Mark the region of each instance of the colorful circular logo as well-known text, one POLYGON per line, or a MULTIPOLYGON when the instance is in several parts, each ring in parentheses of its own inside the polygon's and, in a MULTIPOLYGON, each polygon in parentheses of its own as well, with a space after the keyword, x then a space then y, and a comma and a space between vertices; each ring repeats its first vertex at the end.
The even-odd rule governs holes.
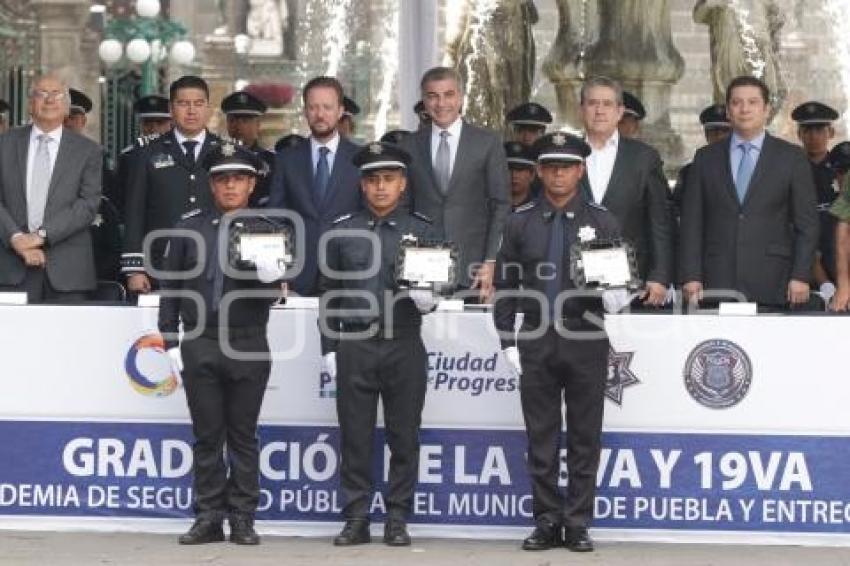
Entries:
POLYGON ((137 339, 130 348, 125 358, 125 371, 132 387, 138 392, 147 396, 163 397, 172 394, 179 384, 179 377, 174 371, 165 350, 164 342, 161 336, 157 334, 147 334, 137 339))
POLYGON ((685 385, 689 393, 696 401, 709 408, 720 409, 732 407, 742 400, 748 392, 752 381, 753 371, 750 359, 744 350, 733 342, 722 339, 712 339, 698 344, 691 352, 685 364, 684 373, 685 385))

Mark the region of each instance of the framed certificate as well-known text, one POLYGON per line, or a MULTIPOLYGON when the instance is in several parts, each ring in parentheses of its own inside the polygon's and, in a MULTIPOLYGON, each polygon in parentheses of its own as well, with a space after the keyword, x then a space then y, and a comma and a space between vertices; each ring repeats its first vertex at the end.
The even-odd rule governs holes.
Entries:
POLYGON ((243 262, 248 262, 256 264, 257 258, 267 258, 275 261, 280 265, 288 265, 292 263, 292 255, 289 250, 287 242, 287 235, 284 233, 254 233, 242 232, 238 238, 238 244, 239 260, 243 262))
POLYGON ((640 287, 641 283, 638 277, 637 263, 633 247, 629 243, 621 241, 608 241, 596 240, 591 243, 585 243, 574 245, 571 249, 571 276, 577 288, 600 288, 605 289, 618 288, 635 289, 640 287))
POLYGON ((410 236, 406 236, 401 242, 396 263, 396 280, 401 288, 414 289, 428 289, 437 292, 448 292, 456 283, 457 258, 456 248, 449 244, 426 244, 418 241, 410 236))

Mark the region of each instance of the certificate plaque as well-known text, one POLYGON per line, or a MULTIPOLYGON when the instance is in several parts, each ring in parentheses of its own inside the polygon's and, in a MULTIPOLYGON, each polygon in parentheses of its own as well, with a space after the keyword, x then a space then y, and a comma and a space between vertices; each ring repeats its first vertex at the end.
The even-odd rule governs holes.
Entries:
POLYGON ((640 287, 641 283, 638 276, 637 264, 634 249, 629 243, 619 240, 596 240, 592 242, 573 245, 570 252, 571 264, 571 277, 577 288, 589 288, 612 289, 620 288, 631 289, 636 289, 640 287))
POLYGON ((426 289, 441 293, 449 291, 456 283, 457 257, 456 249, 452 246, 447 244, 422 242, 411 236, 405 236, 400 245, 396 265, 396 280, 401 288, 412 289, 426 289))

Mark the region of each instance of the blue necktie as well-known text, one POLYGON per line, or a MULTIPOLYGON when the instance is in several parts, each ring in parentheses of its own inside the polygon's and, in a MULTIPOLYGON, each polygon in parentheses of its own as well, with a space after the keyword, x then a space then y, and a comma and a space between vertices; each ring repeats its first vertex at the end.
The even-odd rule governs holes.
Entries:
POLYGON ((330 150, 327 147, 323 146, 319 148, 319 156, 314 181, 314 193, 317 204, 321 204, 324 200, 330 175, 329 167, 327 157, 330 150))
POLYGON ((553 216, 547 255, 547 263, 553 267, 554 276, 550 279, 546 280, 544 290, 548 303, 548 307, 551 319, 553 321, 560 318, 560 314, 555 312, 555 304, 557 295, 561 292, 562 288, 564 259, 567 235, 565 215, 563 211, 556 211, 553 216))
POLYGON ((735 183, 739 203, 743 203, 747 192, 748 188, 755 166, 755 164, 752 153, 753 145, 748 142, 743 142, 739 144, 742 155, 738 168, 735 183))

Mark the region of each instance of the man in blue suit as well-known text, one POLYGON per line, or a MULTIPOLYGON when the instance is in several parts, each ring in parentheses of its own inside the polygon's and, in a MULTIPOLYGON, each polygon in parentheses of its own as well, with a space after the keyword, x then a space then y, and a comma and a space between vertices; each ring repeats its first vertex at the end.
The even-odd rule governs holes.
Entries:
POLYGON ((352 158, 358 147, 338 134, 338 123, 344 111, 342 86, 334 77, 319 76, 310 80, 303 89, 304 114, 310 130, 310 136, 290 147, 284 147, 277 156, 274 176, 270 190, 269 208, 285 208, 300 214, 305 224, 305 259, 303 269, 291 283, 291 289, 301 295, 311 296, 317 294, 318 265, 318 245, 320 237, 329 227, 332 221, 343 214, 360 210, 362 206, 359 184, 360 174, 358 168, 353 165, 352 158))

